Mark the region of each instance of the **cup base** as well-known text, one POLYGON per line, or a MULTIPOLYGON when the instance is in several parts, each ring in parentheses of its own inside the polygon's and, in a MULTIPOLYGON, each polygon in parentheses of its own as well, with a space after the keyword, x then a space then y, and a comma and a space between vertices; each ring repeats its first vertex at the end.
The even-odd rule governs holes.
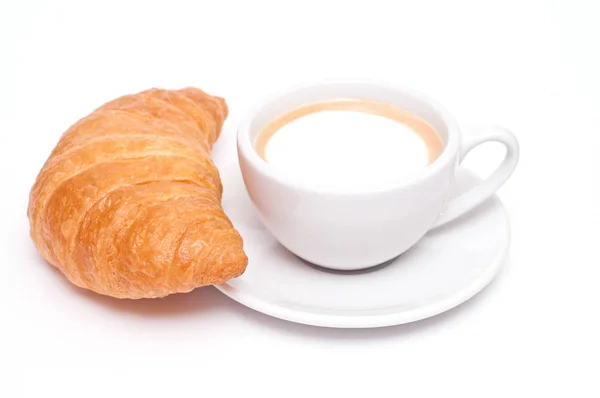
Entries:
POLYGON ((345 269, 333 268, 328 266, 322 265, 317 264, 307 260, 298 255, 294 254, 297 258, 305 264, 318 270, 324 272, 336 274, 346 274, 350 275, 355 274, 363 274, 377 271, 383 269, 388 266, 392 264, 395 260, 402 256, 403 253, 395 257, 382 263, 372 265, 358 268, 354 269, 345 269))

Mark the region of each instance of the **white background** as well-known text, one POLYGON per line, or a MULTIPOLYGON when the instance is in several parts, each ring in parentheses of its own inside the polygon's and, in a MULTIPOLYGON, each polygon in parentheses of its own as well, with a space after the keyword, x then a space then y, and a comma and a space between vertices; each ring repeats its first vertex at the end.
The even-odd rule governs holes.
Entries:
MULTIPOLYGON (((596 1, 473 0, 351 1, 213 1, 201 2, 59 2, 3 1, 0 7, 0 320, 0 397, 103 397, 246 396, 254 391, 264 396, 444 396, 452 392, 465 396, 540 396, 549 392, 571 397, 598 396, 599 361, 600 201, 600 58, 600 4, 596 1), (512 129, 521 141, 522 157, 517 171, 499 193, 511 217, 514 238, 509 262, 497 279, 477 297, 448 313, 413 324, 374 330, 331 330, 291 324, 248 310, 209 287, 162 300, 134 302, 108 299, 71 287, 60 274, 42 262, 29 239, 26 212, 28 193, 36 175, 61 133, 73 122, 110 98, 155 86, 173 88, 194 85, 227 99, 231 112, 223 134, 233 134, 240 116, 254 103, 273 91, 296 82, 326 77, 378 77, 413 86, 437 98, 450 109, 464 126, 485 122, 500 123, 512 129)), ((467 166, 483 174, 492 170, 503 153, 492 145, 474 151, 467 160, 467 166)))

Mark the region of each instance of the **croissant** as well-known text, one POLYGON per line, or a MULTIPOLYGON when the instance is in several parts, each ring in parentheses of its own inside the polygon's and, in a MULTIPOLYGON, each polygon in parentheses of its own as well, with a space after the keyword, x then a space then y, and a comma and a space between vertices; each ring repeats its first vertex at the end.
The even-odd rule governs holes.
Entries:
POLYGON ((28 209, 31 238, 44 259, 56 267, 75 285, 105 295, 121 298, 154 298, 191 290, 204 285, 222 283, 243 273, 248 261, 243 249, 243 240, 221 208, 222 187, 218 171, 211 159, 211 149, 219 135, 228 110, 224 99, 211 96, 196 88, 187 88, 180 90, 152 89, 110 101, 77 122, 64 133, 42 168, 31 190, 28 209))

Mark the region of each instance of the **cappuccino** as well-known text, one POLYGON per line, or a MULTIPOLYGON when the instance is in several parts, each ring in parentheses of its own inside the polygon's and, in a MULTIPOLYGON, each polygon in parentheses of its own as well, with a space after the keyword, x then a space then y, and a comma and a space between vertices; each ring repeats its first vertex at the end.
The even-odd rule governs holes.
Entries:
POLYGON ((255 150, 263 160, 292 178, 319 188, 336 191, 349 192, 386 188, 419 171, 437 159, 443 150, 443 143, 434 129, 420 117, 403 109, 387 104, 373 101, 341 99, 307 105, 288 112, 271 121, 259 133, 254 144, 255 150))

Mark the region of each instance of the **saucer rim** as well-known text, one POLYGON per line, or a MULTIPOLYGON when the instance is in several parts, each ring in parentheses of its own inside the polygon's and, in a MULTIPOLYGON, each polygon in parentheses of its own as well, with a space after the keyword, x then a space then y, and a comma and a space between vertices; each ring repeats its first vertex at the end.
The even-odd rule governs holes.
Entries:
POLYGON ((287 321, 314 326, 336 328, 373 328, 390 326, 409 323, 429 318, 449 310, 465 302, 479 293, 492 281, 506 262, 511 244, 511 230, 510 221, 506 209, 498 197, 495 195, 486 202, 493 201, 499 206, 506 221, 506 232, 502 246, 494 258, 480 274, 469 285, 446 296, 426 304, 407 309, 399 307, 390 307, 379 310, 356 310, 344 311, 346 314, 337 314, 313 312, 297 308, 291 308, 275 300, 271 301, 256 294, 250 290, 243 290, 232 286, 230 282, 215 286, 218 290, 239 303, 253 310, 287 321), (380 311, 385 313, 372 314, 374 311, 380 311))

